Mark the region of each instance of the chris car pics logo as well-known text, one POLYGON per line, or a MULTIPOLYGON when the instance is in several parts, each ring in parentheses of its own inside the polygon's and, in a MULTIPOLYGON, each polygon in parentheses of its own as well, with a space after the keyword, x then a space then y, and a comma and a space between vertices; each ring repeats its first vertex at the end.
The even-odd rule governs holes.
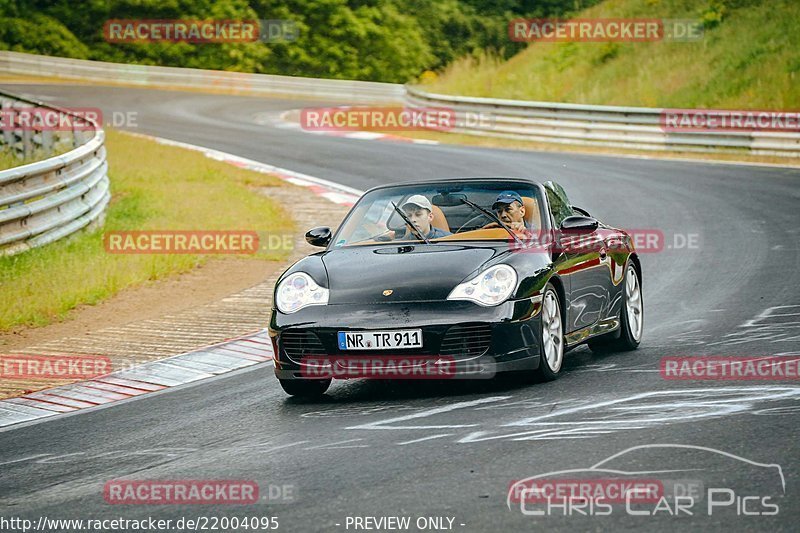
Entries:
POLYGON ((697 516, 715 517, 726 516, 771 516, 779 514, 786 487, 782 468, 779 464, 759 462, 717 449, 693 445, 671 444, 646 444, 626 449, 590 466, 543 473, 511 482, 507 496, 507 506, 531 517, 566 516, 608 516, 616 514, 647 517, 659 516, 666 517, 697 516))

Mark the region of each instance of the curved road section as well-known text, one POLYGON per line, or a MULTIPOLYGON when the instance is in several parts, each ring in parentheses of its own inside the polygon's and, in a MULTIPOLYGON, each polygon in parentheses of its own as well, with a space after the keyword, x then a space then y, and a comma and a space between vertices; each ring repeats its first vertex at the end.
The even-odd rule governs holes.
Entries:
MULTIPOLYGON (((576 203, 611 224, 632 229, 663 232, 663 250, 642 255, 647 316, 642 347, 632 353, 596 357, 583 347, 568 356, 564 375, 553 383, 530 385, 511 380, 446 384, 417 383, 336 382, 324 400, 313 402, 287 399, 266 364, 111 406, 52 418, 0 431, 0 516, 31 520, 76 519, 172 520, 168 530, 189 530, 186 520, 201 520, 221 531, 242 531, 232 518, 259 518, 258 527, 294 531, 462 531, 597 530, 618 528, 792 531, 800 519, 800 429, 800 388, 796 378, 703 381, 665 379, 660 372, 662 358, 697 356, 790 356, 800 354, 800 254, 798 250, 800 171, 793 169, 353 140, 282 128, 278 118, 284 110, 324 103, 120 88, 64 86, 16 86, 12 89, 61 105, 100 106, 108 117, 113 111, 136 112, 136 131, 219 150, 364 190, 377 184, 425 178, 477 175, 519 175, 560 181, 576 203), (235 480, 257 483, 258 496, 234 505, 222 499, 198 504, 118 499, 136 482, 235 480), (655 489, 638 497, 607 479, 629 477, 631 487, 655 489), (603 494, 605 499, 578 499, 574 490, 603 494)), ((79 524, 47 523, 51 530, 79 530, 79 524)))

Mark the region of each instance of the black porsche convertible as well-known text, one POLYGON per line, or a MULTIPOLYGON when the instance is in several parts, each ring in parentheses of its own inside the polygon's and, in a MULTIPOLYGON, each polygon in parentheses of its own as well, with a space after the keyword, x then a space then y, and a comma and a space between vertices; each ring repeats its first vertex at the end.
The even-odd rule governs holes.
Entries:
POLYGON ((500 178, 464 178, 376 187, 363 194, 335 232, 326 227, 311 229, 305 240, 324 249, 293 264, 276 282, 269 332, 274 348, 275 374, 288 395, 309 396, 324 394, 333 378, 375 377, 388 379, 492 377, 499 372, 518 371, 544 382, 559 377, 565 352, 585 342, 594 351, 632 350, 639 346, 643 330, 642 269, 629 234, 601 223, 584 209, 571 205, 561 185, 506 177, 500 178))

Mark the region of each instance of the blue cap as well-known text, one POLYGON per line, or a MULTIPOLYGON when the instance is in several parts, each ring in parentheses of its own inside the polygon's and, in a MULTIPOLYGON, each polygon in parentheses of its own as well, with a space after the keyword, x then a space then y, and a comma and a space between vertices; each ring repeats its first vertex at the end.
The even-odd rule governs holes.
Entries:
POLYGON ((519 194, 513 191, 502 191, 497 197, 495 201, 492 206, 492 209, 495 209, 498 204, 509 204, 515 201, 520 203, 520 205, 524 205, 522 198, 519 194))

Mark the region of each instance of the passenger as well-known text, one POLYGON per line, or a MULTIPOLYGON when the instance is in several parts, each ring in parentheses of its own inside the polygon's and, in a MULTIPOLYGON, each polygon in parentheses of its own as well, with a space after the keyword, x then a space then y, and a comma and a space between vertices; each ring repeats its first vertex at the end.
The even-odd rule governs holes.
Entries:
MULTIPOLYGON (((424 195, 413 195, 405 201, 401 208, 409 219, 419 231, 423 235, 428 239, 434 239, 452 235, 452 233, 432 226, 433 216, 433 211, 431 202, 424 195)), ((405 233, 398 233, 394 239, 415 239, 414 233, 407 228, 405 233)))

